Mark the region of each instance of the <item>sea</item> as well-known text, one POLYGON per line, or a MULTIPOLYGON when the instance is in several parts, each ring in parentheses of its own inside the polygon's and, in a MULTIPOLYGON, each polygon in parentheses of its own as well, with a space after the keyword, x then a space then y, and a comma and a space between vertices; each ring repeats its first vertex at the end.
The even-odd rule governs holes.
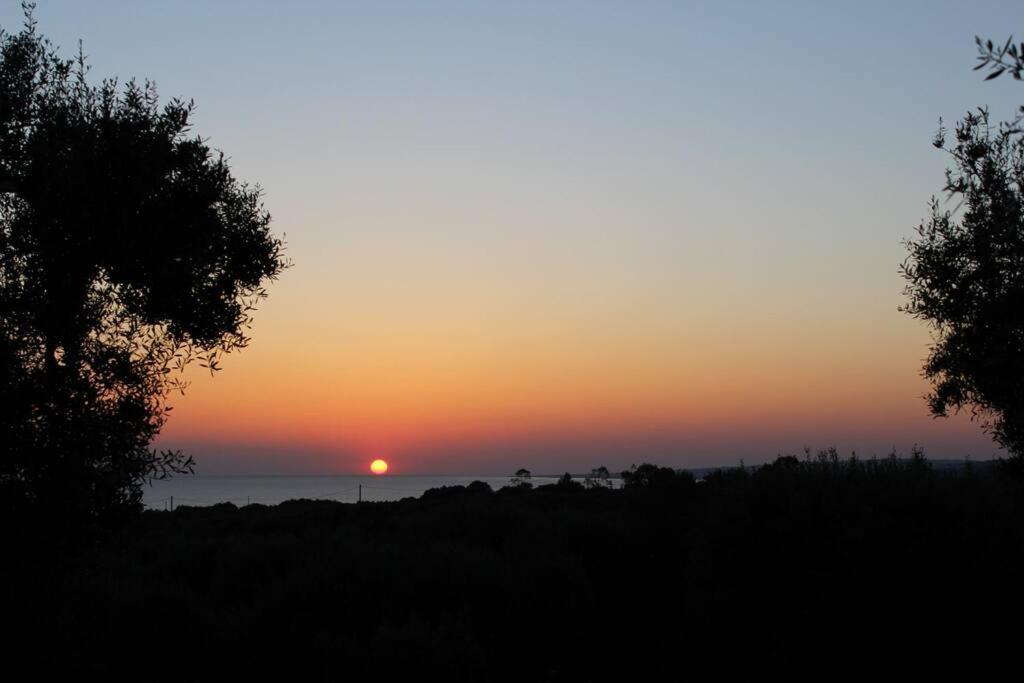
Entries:
MULTIPOLYGON (((510 477, 480 476, 344 475, 265 475, 261 476, 245 475, 194 475, 173 477, 165 480, 157 480, 145 486, 143 502, 147 508, 161 510, 184 506, 207 506, 222 503, 231 503, 238 506, 253 504, 273 505, 289 500, 300 499, 331 500, 348 503, 363 501, 374 502, 394 501, 409 497, 420 497, 426 490, 446 486, 467 485, 475 480, 485 482, 495 490, 510 484, 510 477)), ((535 476, 530 479, 535 486, 557 482, 556 476, 535 476)))
MULTIPOLYGON (((229 503, 239 506, 250 504, 275 505, 288 500, 299 499, 332 500, 348 503, 394 501, 409 497, 420 497, 426 490, 446 486, 463 486, 475 481, 485 482, 495 490, 511 484, 509 476, 330 475, 189 475, 154 481, 144 488, 143 504, 148 508, 161 510, 184 505, 201 506, 229 503)), ((933 469, 944 471, 960 471, 970 462, 976 471, 988 471, 995 461, 940 460, 928 460, 933 469)), ((557 482, 557 476, 533 476, 530 481, 536 486, 557 482)), ((718 467, 688 468, 698 480, 718 467)), ((621 488, 622 480, 614 475, 610 482, 613 488, 621 488)), ((574 475, 574 480, 583 482, 584 476, 574 475)))

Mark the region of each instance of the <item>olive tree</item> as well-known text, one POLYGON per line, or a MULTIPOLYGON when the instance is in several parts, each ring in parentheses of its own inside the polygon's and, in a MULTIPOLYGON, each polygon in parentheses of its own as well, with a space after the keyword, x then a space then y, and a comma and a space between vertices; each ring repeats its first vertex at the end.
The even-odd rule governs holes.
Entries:
POLYGON ((225 158, 190 130, 194 104, 173 98, 162 106, 153 83, 91 82, 81 48, 77 59, 64 59, 37 30, 30 5, 25 5, 25 24, 16 34, 0 30, 0 404, 0 486, 6 502, 95 515, 138 508, 145 480, 191 470, 192 460, 179 452, 159 452, 149 447, 172 409, 166 403, 171 391, 184 389, 181 371, 193 360, 216 372, 221 355, 246 346, 253 307, 265 294, 264 286, 286 267, 281 241, 271 234, 260 190, 235 180, 225 158))
MULTIPOLYGON (((929 216, 918 227, 916 237, 905 242, 909 253, 901 268, 908 302, 901 309, 930 323, 934 341, 922 372, 933 386, 927 397, 931 413, 938 417, 967 408, 997 442, 1014 455, 1024 455, 1024 141, 1017 122, 992 123, 988 110, 980 107, 955 124, 951 142, 942 124, 933 144, 949 153, 953 167, 947 170, 944 190, 951 202, 931 201, 929 216)), ((980 67, 990 67, 989 80, 1007 71, 1020 80, 1023 44, 1019 50, 1010 40, 1001 48, 978 39, 980 67)))

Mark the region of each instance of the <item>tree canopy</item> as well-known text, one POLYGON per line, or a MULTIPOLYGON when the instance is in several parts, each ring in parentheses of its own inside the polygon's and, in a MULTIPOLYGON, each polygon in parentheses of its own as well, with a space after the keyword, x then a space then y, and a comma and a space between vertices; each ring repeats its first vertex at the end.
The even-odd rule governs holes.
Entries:
MULTIPOLYGON (((916 238, 907 241, 908 255, 900 270, 907 282, 905 311, 930 323, 935 341, 922 371, 934 388, 927 398, 932 413, 938 417, 967 407, 998 443, 1016 455, 1024 454, 1024 208, 1024 140, 1016 122, 993 123, 986 108, 971 111, 954 127, 952 144, 947 143, 947 132, 942 126, 933 144, 949 153, 954 166, 946 172, 945 192, 952 206, 932 198, 930 216, 918 226, 916 238)), ((1001 50, 978 39, 981 63, 975 68, 992 67, 989 80, 1008 70, 1019 80, 1019 52, 1009 40, 1001 50)))
POLYGON ((287 267, 281 240, 272 235, 259 188, 236 181, 225 158, 190 130, 194 104, 174 98, 161 106, 154 84, 108 80, 92 85, 84 56, 65 60, 37 30, 30 5, 25 6, 26 25, 17 33, 0 32, 0 398, 5 409, 0 412, 0 483, 8 499, 94 513, 139 506, 143 481, 192 468, 191 460, 178 452, 155 452, 149 446, 168 416, 170 391, 185 388, 179 371, 194 360, 216 372, 221 354, 246 346, 253 307, 265 294, 264 285, 287 267))

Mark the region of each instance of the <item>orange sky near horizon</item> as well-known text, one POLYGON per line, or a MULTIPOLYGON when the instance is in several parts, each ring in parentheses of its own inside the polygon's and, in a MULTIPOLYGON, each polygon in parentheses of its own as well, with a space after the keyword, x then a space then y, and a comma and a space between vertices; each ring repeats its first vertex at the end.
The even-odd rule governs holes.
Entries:
POLYGON ((892 308, 874 321, 822 315, 800 321, 793 311, 744 311, 728 318, 711 295, 671 319, 608 302, 578 315, 557 315, 564 303, 546 298, 494 310, 465 299, 436 309, 426 302, 454 300, 425 284, 415 297, 405 298, 396 293, 385 310, 361 302, 357 292, 316 302, 301 298, 302 283, 288 281, 295 271, 287 271, 257 314, 251 347, 226 358, 217 377, 192 367, 187 395, 173 398, 175 409, 159 443, 205 444, 204 454, 216 454, 217 444, 270 444, 281 453, 281 469, 288 471, 290 452, 299 453, 290 465, 299 471, 358 472, 376 456, 389 460, 395 473, 418 473, 426 466, 466 472, 508 468, 487 458, 497 444, 545 443, 554 469, 590 469, 594 442, 624 440, 625 445, 604 457, 628 461, 630 440, 646 436, 692 443, 660 453, 659 459, 695 466, 738 462, 700 449, 743 432, 767 460, 778 452, 841 445, 883 453, 922 442, 948 457, 966 446, 978 458, 994 453, 975 426, 959 418, 942 424, 929 418, 920 395, 928 388, 917 372, 927 343, 927 331, 892 308), (420 455, 447 449, 462 454, 453 462, 420 455), (901 346, 893 346, 892 329, 899 331, 901 346), (791 324, 775 324, 774 316, 784 316, 791 324))

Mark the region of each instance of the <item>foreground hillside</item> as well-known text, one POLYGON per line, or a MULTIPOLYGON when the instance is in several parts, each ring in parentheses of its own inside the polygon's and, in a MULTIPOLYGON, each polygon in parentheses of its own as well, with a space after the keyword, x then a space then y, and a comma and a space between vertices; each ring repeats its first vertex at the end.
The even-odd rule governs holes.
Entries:
POLYGON ((417 500, 366 504, 296 501, 273 507, 228 505, 147 513, 125 527, 56 540, 47 535, 9 529, 2 596, 16 635, 6 641, 7 662, 76 678, 185 681, 224 680, 462 679, 467 680, 674 680, 741 673, 793 680, 893 673, 985 675, 1018 652, 1024 561, 1024 483, 1009 467, 957 472, 932 470, 924 459, 852 462, 825 455, 805 462, 787 457, 761 469, 712 473, 702 481, 656 468, 641 468, 626 490, 585 490, 574 484, 492 491, 484 485, 433 490, 417 500))

